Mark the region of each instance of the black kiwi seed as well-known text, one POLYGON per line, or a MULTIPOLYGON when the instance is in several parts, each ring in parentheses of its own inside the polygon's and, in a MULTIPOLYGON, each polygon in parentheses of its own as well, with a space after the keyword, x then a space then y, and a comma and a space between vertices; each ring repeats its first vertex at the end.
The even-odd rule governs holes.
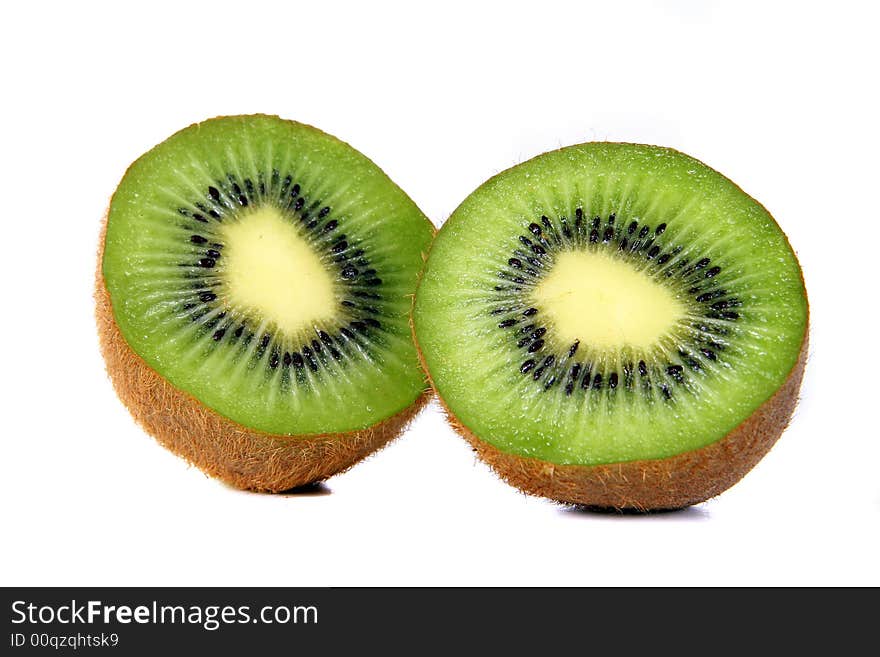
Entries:
POLYGON ((683 368, 679 365, 673 365, 667 367, 667 374, 675 380, 679 382, 683 381, 683 368))
POLYGON ((314 372, 318 372, 318 363, 314 356, 312 351, 309 346, 304 346, 302 349, 303 356, 310 369, 314 372))
POLYGON ((565 238, 570 239, 572 235, 570 228, 565 217, 561 217, 560 219, 562 226, 562 233, 565 238))
POLYGON ((535 367, 536 363, 533 359, 529 359, 522 363, 520 367, 520 372, 524 374, 528 372, 535 367))
POLYGON ((679 351, 679 355, 688 366, 695 371, 700 371, 702 368, 698 360, 694 358, 688 353, 683 350, 679 351))
POLYGON ((726 295, 728 291, 721 289, 717 289, 710 292, 703 293, 696 297, 696 301, 700 303, 704 303, 712 300, 726 295))
POLYGON ((534 372, 532 378, 535 381, 539 380, 543 375, 545 370, 544 365, 540 365, 534 372))
POLYGON ((581 380, 581 386, 584 390, 588 389, 591 380, 592 370, 592 363, 586 363, 583 368, 584 372, 583 376, 581 380))

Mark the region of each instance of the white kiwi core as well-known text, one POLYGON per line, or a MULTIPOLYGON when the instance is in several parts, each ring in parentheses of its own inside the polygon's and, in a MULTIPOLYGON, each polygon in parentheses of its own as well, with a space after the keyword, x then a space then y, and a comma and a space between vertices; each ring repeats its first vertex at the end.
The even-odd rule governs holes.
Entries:
POLYGON ((578 250, 562 252, 558 255, 549 273, 536 287, 531 299, 549 318, 554 327, 553 335, 567 346, 577 341, 604 350, 620 349, 624 347, 645 350, 657 344, 686 313, 686 308, 665 286, 654 281, 649 276, 614 256, 595 251, 578 250))
POLYGON ((338 301, 331 273, 295 226, 274 207, 264 206, 243 214, 238 221, 222 225, 221 230, 225 247, 223 254, 223 271, 229 303, 267 321, 289 335, 293 336, 333 320, 338 310, 338 301))

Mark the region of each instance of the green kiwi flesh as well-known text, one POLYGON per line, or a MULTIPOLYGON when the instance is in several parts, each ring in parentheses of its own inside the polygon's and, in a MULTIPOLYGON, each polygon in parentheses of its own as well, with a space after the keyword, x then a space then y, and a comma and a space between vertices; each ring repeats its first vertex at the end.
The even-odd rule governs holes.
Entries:
POLYGON ((245 489, 279 490, 321 479, 353 463, 394 436, 425 398, 425 384, 409 329, 411 299, 434 228, 409 198, 375 164, 347 144, 313 127, 267 115, 219 117, 188 127, 146 153, 128 169, 111 200, 101 244, 97 282, 98 320, 102 347, 115 388, 137 419, 163 443, 206 471, 245 489), (307 461, 325 459, 331 466, 307 461))
POLYGON ((493 177, 468 197, 438 231, 414 302, 413 327, 425 366, 453 424, 504 478, 526 491, 577 504, 643 509, 680 507, 707 499, 735 483, 764 455, 785 427, 796 403, 806 352, 808 305, 799 264, 785 236, 767 211, 728 179, 693 158, 665 147, 593 142, 546 153, 493 177))

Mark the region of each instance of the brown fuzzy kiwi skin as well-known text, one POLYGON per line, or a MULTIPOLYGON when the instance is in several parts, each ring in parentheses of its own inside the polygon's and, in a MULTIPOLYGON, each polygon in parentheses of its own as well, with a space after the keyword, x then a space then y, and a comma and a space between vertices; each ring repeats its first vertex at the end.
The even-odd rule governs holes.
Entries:
MULTIPOLYGON (((528 494, 547 498, 565 504, 623 511, 628 510, 644 512, 679 509, 705 501, 723 492, 738 482, 765 456, 787 427, 797 403, 807 355, 807 341, 805 337, 797 362, 778 391, 725 437, 703 448, 662 459, 644 460, 589 466, 557 464, 504 452, 482 440, 463 424, 446 405, 439 392, 434 389, 453 429, 468 441, 479 457, 485 462, 506 482, 528 494)), ((419 348, 420 361, 427 372, 425 360, 419 348)))
POLYGON ((162 445, 209 475, 240 489, 262 492, 280 492, 324 480, 349 468, 397 437, 430 399, 431 392, 428 388, 406 409, 370 427, 350 432, 302 436, 278 435, 251 430, 222 416, 167 381, 131 349, 117 326, 102 270, 107 219, 105 215, 101 233, 95 284, 95 310, 100 346, 110 378, 118 396, 138 423, 162 445))
MULTIPOLYGON (((469 443, 479 457, 503 480, 527 494, 546 498, 563 504, 603 510, 646 512, 676 510, 700 503, 718 495, 740 481, 770 450, 787 427, 795 409, 808 355, 809 319, 805 322, 804 334, 798 358, 781 387, 739 425, 723 438, 699 449, 661 459, 632 461, 588 466, 558 464, 504 452, 477 437, 447 406, 435 384, 420 346, 411 311, 410 327, 421 365, 451 427, 469 443)), ((413 308, 425 270, 424 266, 419 277, 419 285, 413 298, 413 308)))

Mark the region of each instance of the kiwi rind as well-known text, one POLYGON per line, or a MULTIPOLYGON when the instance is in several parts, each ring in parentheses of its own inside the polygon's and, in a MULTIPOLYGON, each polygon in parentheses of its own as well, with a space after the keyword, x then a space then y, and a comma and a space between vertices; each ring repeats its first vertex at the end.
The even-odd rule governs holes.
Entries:
POLYGON ((346 470, 397 437, 427 402, 431 394, 429 389, 422 393, 412 405, 371 427, 351 432, 300 437, 271 434, 248 429, 222 416, 168 382, 131 349, 116 324, 111 301, 100 267, 103 253, 104 233, 102 229, 95 288, 96 315, 100 347, 115 391, 138 423, 165 447, 211 476, 218 478, 237 488, 261 492, 279 492, 321 481, 346 470))
POLYGON ((797 403, 808 351, 808 341, 805 337, 797 362, 780 389, 748 418, 721 440, 699 449, 663 459, 635 461, 591 466, 563 465, 507 453, 480 439, 463 424, 440 399, 450 425, 504 481, 528 494, 543 497, 562 503, 600 509, 647 511, 675 510, 703 502, 723 492, 741 480, 770 450, 788 425, 797 403))

